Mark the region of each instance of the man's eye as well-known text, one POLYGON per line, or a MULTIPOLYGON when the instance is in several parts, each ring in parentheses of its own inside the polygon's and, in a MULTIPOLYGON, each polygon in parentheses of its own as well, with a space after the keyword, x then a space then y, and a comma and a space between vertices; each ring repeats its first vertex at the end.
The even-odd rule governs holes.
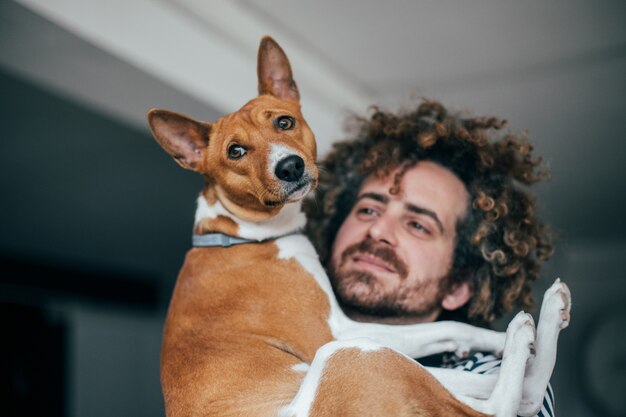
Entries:
POLYGON ((411 228, 416 230, 420 232, 424 232, 425 233, 430 234, 430 231, 421 224, 420 223, 415 221, 412 221, 408 223, 411 228))
POLYGON ((368 207, 358 208, 357 213, 358 215, 367 216, 376 216, 377 214, 377 212, 373 209, 368 207))
POLYGON ((295 126, 295 120, 292 116, 283 115, 275 119, 274 123, 276 127, 280 130, 290 130, 294 128, 295 126))

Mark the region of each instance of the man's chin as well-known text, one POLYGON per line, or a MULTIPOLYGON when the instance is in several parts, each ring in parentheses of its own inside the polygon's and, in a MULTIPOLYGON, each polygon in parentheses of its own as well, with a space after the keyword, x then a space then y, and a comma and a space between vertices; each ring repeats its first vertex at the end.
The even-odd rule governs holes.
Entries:
POLYGON ((372 274, 351 271, 351 273, 341 275, 334 280, 334 290, 340 304, 346 313, 354 318, 360 317, 358 321, 368 321, 365 317, 369 317, 372 322, 388 319, 404 318, 410 322, 420 322, 426 317, 430 317, 438 311, 441 301, 439 297, 426 305, 421 305, 414 309, 408 309, 397 299, 396 294, 386 292, 382 282, 372 274))
POLYGON ((369 285, 362 283, 358 283, 347 288, 339 294, 341 299, 345 304, 349 304, 353 306, 358 306, 364 308, 373 308, 382 302, 383 298, 379 290, 369 285))
POLYGON ((358 278, 354 276, 343 278, 335 289, 336 294, 342 306, 363 312, 372 312, 388 304, 383 287, 374 276, 366 276, 359 274, 358 278))
POLYGON ((361 312, 365 314, 371 314, 379 310, 389 311, 394 310, 393 295, 388 293, 389 288, 384 287, 390 282, 379 274, 375 274, 365 271, 351 269, 347 271, 334 272, 332 275, 335 294, 343 308, 361 312))
POLYGON ((381 318, 397 317, 401 316, 405 313, 395 307, 397 307, 387 302, 383 297, 375 296, 371 293, 361 293, 357 291, 346 293, 344 297, 340 297, 340 302, 345 312, 352 316, 371 317, 371 322, 381 318))

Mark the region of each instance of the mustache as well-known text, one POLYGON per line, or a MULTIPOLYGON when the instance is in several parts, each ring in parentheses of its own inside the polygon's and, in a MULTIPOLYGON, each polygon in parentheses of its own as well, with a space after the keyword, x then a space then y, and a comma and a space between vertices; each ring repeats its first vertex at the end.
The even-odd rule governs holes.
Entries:
POLYGON ((366 253, 374 256, 382 260, 394 269, 403 279, 408 275, 408 266, 397 255, 394 250, 386 246, 377 245, 373 240, 368 238, 345 249, 341 256, 341 263, 343 264, 347 258, 357 253, 366 253))

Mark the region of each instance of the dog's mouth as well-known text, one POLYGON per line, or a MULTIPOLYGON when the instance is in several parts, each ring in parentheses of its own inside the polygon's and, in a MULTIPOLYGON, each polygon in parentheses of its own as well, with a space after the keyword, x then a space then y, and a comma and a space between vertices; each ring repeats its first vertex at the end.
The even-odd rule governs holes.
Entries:
POLYGON ((276 200, 264 200, 263 203, 267 208, 273 208, 284 204, 301 200, 310 190, 311 182, 309 179, 307 179, 299 182, 289 189, 285 191, 283 195, 280 199, 276 200))
POLYGON ((303 182, 298 184, 294 189, 289 192, 289 196, 290 196, 299 191, 309 184, 308 180, 307 182, 303 182))

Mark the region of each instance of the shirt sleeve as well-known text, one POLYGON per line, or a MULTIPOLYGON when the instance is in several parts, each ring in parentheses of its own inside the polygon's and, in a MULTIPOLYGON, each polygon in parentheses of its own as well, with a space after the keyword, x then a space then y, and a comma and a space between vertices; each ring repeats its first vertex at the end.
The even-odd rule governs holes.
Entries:
MULTIPOLYGON (((487 374, 496 373, 501 364, 501 359, 498 358, 491 354, 475 353, 474 355, 468 358, 448 364, 447 367, 454 369, 483 374, 487 374)), ((553 391, 551 385, 548 384, 541 409, 537 415, 537 417, 555 417, 554 408, 555 400, 553 391)))

